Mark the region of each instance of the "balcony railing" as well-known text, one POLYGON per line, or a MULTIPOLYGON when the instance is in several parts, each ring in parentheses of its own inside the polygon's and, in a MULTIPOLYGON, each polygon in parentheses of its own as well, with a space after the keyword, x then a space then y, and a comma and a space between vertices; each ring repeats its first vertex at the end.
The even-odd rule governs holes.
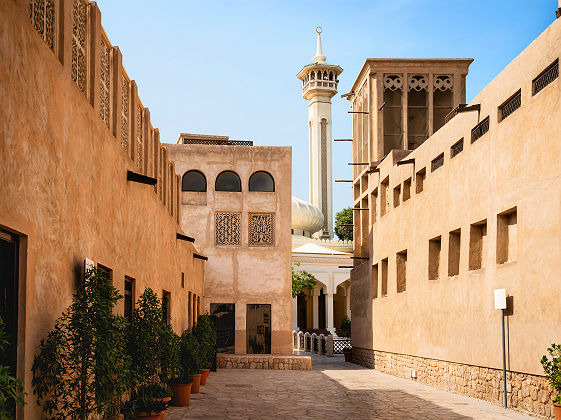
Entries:
POLYGON ((316 88, 325 89, 329 89, 336 90, 337 88, 338 83, 336 81, 324 80, 310 80, 302 87, 302 91, 305 92, 310 89, 318 89, 316 88))

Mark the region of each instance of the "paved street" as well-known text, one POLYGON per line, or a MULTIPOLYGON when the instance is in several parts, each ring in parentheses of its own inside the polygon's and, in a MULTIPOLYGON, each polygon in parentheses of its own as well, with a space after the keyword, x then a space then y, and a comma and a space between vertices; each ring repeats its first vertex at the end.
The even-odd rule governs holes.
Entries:
POLYGON ((201 387, 201 393, 192 395, 190 407, 183 408, 171 407, 167 413, 167 420, 194 418, 262 419, 267 418, 301 419, 310 418, 337 419, 444 419, 448 420, 477 419, 493 420, 504 419, 535 419, 486 402, 442 391, 345 362, 342 357, 312 356, 313 371, 286 371, 223 369, 210 375, 206 386, 201 387))

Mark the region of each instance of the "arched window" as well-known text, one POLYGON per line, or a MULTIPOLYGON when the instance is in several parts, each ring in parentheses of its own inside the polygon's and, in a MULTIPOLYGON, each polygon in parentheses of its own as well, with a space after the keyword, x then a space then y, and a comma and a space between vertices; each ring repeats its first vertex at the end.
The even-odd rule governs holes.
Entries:
POLYGON ((311 78, 311 80, 315 80, 315 72, 311 72, 310 74, 311 78))
POLYGON ((264 171, 257 171, 250 176, 249 183, 249 191, 268 192, 275 192, 275 186, 273 177, 268 173, 264 171))
POLYGON ((323 80, 328 80, 328 76, 326 71, 324 71, 323 74, 323 80))
POLYGON ((224 171, 217 176, 215 184, 215 190, 218 191, 241 192, 241 181, 239 176, 235 172, 231 171, 224 171))
POLYGON ((183 175, 182 180, 182 191, 186 191, 205 192, 207 191, 206 178, 204 174, 199 171, 195 170, 190 170, 183 175))
POLYGON ((329 75, 329 80, 332 81, 333 81, 333 72, 330 72, 329 75))

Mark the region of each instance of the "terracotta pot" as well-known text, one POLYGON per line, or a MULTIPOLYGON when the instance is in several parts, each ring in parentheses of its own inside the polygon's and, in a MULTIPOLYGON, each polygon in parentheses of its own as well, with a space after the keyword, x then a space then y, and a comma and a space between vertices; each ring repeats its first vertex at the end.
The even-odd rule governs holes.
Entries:
POLYGON ((191 377, 193 380, 192 384, 191 385, 191 394, 195 393, 199 393, 200 387, 201 374, 193 374, 195 375, 191 375, 191 377))
POLYGON ((160 420, 161 418, 161 413, 152 413, 142 412, 137 414, 136 419, 141 420, 160 420))
POLYGON ((172 384, 173 396, 172 401, 172 405, 179 406, 189 406, 190 402, 191 387, 191 383, 187 384, 172 384))
MULTIPOLYGON (((171 401, 171 397, 164 397, 162 398, 154 398, 154 401, 160 401, 168 403, 171 401)), ((163 420, 167 419, 166 418, 166 412, 165 410, 161 412, 160 411, 158 419, 163 420)))
POLYGON ((553 403, 553 411, 555 416, 555 420, 561 420, 561 404, 553 403))
POLYGON ((350 352, 344 352, 345 362, 351 362, 352 360, 352 353, 350 352))
POLYGON ((210 370, 208 369, 203 369, 202 372, 202 374, 200 382, 201 385, 206 385, 207 378, 208 378, 210 370))

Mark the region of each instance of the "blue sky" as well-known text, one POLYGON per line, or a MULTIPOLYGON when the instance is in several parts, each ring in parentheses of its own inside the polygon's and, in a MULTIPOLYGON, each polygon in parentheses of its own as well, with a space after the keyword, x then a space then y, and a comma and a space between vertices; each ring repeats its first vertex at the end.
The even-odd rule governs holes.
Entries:
MULTIPOLYGON (((150 110, 152 124, 160 129, 162 142, 175 143, 180 132, 227 135, 232 139, 253 140, 255 145, 293 146, 293 173, 292 194, 300 198, 308 200, 308 154, 307 103, 301 96, 301 85, 296 75, 302 66, 310 62, 315 53, 315 26, 323 26, 323 51, 329 62, 339 65, 345 70, 340 77, 339 94, 348 92, 366 57, 431 57, 474 58, 467 80, 467 96, 468 102, 554 20, 558 0, 479 1, 424 0, 346 1, 195 1, 97 0, 102 13, 102 24, 112 44, 120 47, 126 71, 138 83, 140 99, 150 110)), ((333 138, 351 137, 351 120, 347 101, 337 96, 333 98, 333 138)), ((351 155, 350 143, 333 143, 333 179, 349 178, 351 155)), ((334 212, 351 205, 352 196, 349 184, 335 183, 334 188, 334 212)))

